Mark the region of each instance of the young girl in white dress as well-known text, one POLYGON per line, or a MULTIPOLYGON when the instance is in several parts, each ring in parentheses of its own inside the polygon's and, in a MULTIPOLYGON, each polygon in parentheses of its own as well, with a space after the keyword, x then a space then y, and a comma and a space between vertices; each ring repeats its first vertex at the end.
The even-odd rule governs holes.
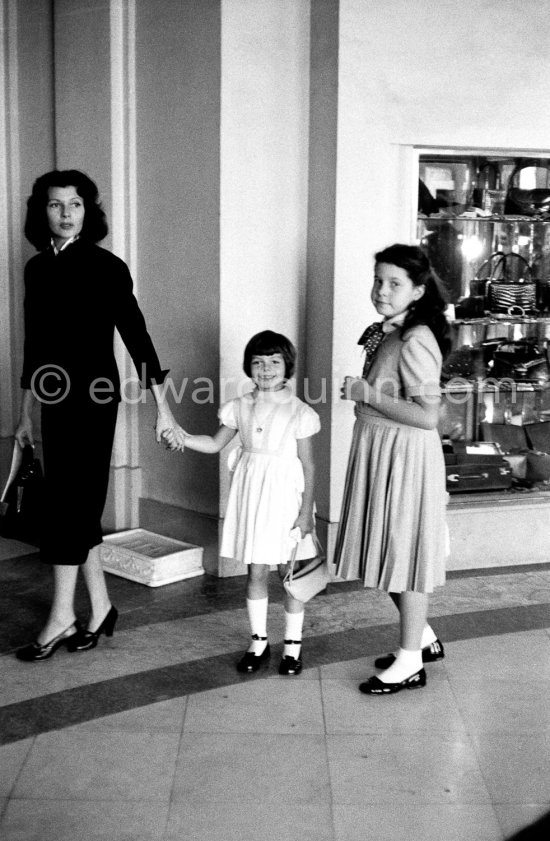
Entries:
MULTIPOLYGON (((267 637, 268 581, 270 566, 278 564, 281 574, 297 542, 290 534, 298 528, 302 538, 298 545, 298 560, 316 556, 311 534, 314 529, 314 464, 311 437, 320 430, 318 414, 293 394, 287 383, 294 373, 296 357, 295 347, 285 336, 267 330, 252 337, 245 348, 243 368, 255 385, 252 391, 223 405, 219 412, 220 426, 214 435, 189 435, 179 426, 164 437, 172 450, 187 448, 206 453, 217 453, 239 433, 241 445, 231 452, 229 468, 233 473, 223 530, 220 556, 240 560, 248 566, 246 601, 252 637, 251 645, 236 666, 241 673, 253 673, 270 657, 270 648, 267 637)), ((285 634, 283 655, 279 667, 279 675, 298 675, 302 668, 302 631, 305 605, 285 593, 285 634)))
POLYGON ((370 326, 360 339, 366 354, 362 378, 346 376, 341 397, 354 401, 356 418, 335 551, 336 573, 344 579, 361 579, 365 586, 387 591, 399 610, 401 633, 399 650, 374 662, 383 672, 359 685, 365 694, 386 694, 425 686, 426 676, 423 663, 443 658, 444 648, 427 621, 428 593, 444 583, 447 550, 445 514, 446 496, 443 452, 437 429, 439 411, 442 358, 449 349, 449 330, 444 313, 445 301, 437 279, 424 253, 416 246, 395 244, 375 255, 375 271, 371 299, 383 321, 370 326))

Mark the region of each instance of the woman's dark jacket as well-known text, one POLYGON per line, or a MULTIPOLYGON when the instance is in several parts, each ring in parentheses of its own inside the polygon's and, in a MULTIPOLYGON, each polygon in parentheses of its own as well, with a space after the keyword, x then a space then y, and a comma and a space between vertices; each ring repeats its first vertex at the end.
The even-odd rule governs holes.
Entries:
MULTIPOLYGON (((49 249, 30 259, 25 268, 25 333, 24 360, 21 386, 26 390, 38 385, 41 377, 35 373, 45 366, 58 366, 68 375, 70 382, 69 397, 85 397, 94 381, 101 379, 97 393, 102 402, 118 401, 120 381, 113 348, 114 332, 116 327, 132 359, 142 385, 150 386, 152 382, 162 383, 166 374, 161 368, 143 317, 133 293, 133 283, 127 266, 121 259, 97 245, 78 240, 56 255, 49 249)), ((55 389, 56 379, 46 379, 47 392, 55 389)))

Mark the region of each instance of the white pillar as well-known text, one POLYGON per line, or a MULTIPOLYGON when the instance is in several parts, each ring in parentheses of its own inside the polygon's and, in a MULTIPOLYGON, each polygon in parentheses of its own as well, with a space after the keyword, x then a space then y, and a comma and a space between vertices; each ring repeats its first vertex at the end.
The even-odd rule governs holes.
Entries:
POLYGON ((7 439, 9 447, 17 418, 17 405, 19 401, 19 390, 17 384, 17 372, 13 362, 21 357, 21 345, 18 323, 22 315, 22 285, 20 281, 22 273, 21 233, 20 229, 21 211, 19 152, 17 16, 16 0, 0 0, 0 443, 7 439))
MULTIPOLYGON (((111 132, 111 235, 113 252, 126 262, 134 280, 134 293, 138 296, 136 177, 136 130, 135 39, 135 0, 111 0, 110 9, 111 132)), ((128 403, 124 398, 120 405, 111 466, 111 490, 112 505, 108 515, 111 522, 106 524, 117 530, 138 526, 138 509, 142 478, 139 463, 139 447, 138 402, 128 403)), ((117 339, 116 354, 122 382, 135 375, 132 363, 121 341, 117 339)), ((136 395, 136 389, 125 388, 123 393, 136 395)))

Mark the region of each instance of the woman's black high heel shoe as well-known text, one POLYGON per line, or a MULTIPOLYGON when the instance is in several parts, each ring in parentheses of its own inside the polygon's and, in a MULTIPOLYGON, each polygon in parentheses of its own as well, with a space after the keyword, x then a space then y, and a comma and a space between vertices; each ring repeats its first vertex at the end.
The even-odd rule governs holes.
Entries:
POLYGON ((109 611, 101 624, 95 632, 90 631, 82 628, 76 636, 70 640, 68 647, 70 652, 91 650, 97 646, 100 635, 104 633, 108 637, 112 637, 118 616, 118 610, 112 605, 109 611))
POLYGON ((77 620, 66 630, 43 645, 36 641, 20 649, 16 652, 16 656, 19 660, 27 662, 36 662, 45 660, 50 658, 60 646, 66 644, 68 649, 70 650, 71 641, 75 639, 83 630, 77 620))

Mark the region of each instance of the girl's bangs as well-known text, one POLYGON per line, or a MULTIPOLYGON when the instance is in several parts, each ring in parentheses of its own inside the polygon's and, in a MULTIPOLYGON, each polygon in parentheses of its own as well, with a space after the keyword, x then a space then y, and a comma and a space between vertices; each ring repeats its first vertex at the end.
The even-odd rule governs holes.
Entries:
POLYGON ((269 342, 262 342, 260 341, 250 349, 251 356, 268 356, 276 354, 285 355, 284 351, 280 345, 269 342))

